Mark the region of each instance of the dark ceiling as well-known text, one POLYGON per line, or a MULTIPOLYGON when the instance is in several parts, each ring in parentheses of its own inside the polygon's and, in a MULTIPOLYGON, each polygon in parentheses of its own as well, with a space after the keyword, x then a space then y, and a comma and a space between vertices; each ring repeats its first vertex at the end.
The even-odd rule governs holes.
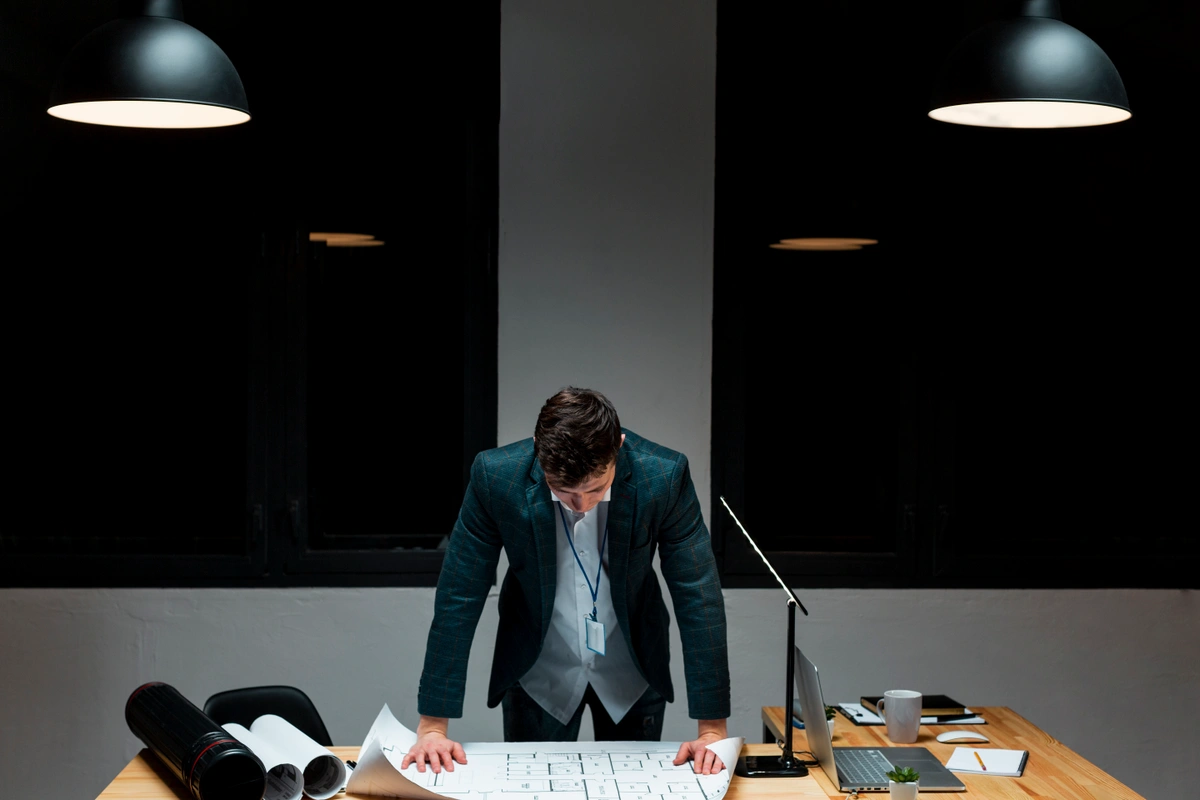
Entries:
POLYGON ((73 215, 129 229, 168 215, 198 215, 198 227, 242 223, 264 226, 276 219, 296 221, 314 228, 365 230, 381 237, 400 231, 403 205, 440 199, 428 189, 434 175, 460 176, 461 148, 448 159, 449 146, 461 139, 462 115, 451 110, 472 98, 478 85, 495 86, 498 66, 489 66, 491 84, 471 84, 472 63, 490 56, 476 36, 499 36, 484 14, 474 26, 443 9, 406 9, 402 21, 393 4, 357 4, 343 12, 291 4, 184 0, 184 20, 211 38, 230 56, 245 85, 253 118, 246 125, 202 131, 150 131, 81 125, 51 118, 44 111, 58 68, 73 46, 90 31, 120 14, 120 0, 4 0, 0 7, 0 137, 9 156, 1 209, 6 219, 62 232, 73 215), (411 47, 418 40, 431 44, 432 49, 411 47))
MULTIPOLYGON (((1167 243, 1191 227, 1197 178, 1192 101, 1200 74, 1196 4, 1185 0, 1062 0, 1063 20, 1091 36, 1107 52, 1124 78, 1134 117, 1118 125, 1072 131, 1002 131, 945 125, 924 116, 931 83, 942 59, 964 34, 1006 12, 998 0, 929 0, 919 3, 806 0, 792 3, 729 3, 718 6, 717 103, 717 232, 760 243, 802 235, 850 235, 880 238, 878 253, 930 254, 930 242, 952 241, 945 254, 955 256, 962 246, 1026 248, 1034 234, 1048 242, 1115 240, 1125 252, 1144 237, 1167 243)), ((498 86, 483 43, 496 31, 470 32, 462 9, 441 4, 353 4, 300 12, 301 6, 218 0, 184 2, 186 20, 225 48, 243 77, 255 119, 239 129, 169 133, 91 128, 49 118, 43 109, 58 66, 81 36, 118 13, 119 0, 3 0, 0 10, 0 136, 7 158, 0 213, 10 226, 60 232, 73 214, 131 224, 169 212, 208 214, 220 206, 224 220, 280 215, 322 226, 372 227, 383 235, 404 229, 405 207, 413 200, 437 207, 425 188, 451 168, 437 145, 459 125, 453 109, 480 103, 472 92, 498 86)))
POLYGON ((778 238, 821 235, 871 237, 880 241, 870 258, 929 258, 960 267, 1002 257, 1018 268, 1053 258, 1112 261, 1123 255, 1145 262, 1176 251, 1193 222, 1195 203, 1191 198, 1200 177, 1195 154, 1196 125, 1190 101, 1200 74, 1200 32, 1194 3, 1165 1, 1062 0, 1063 21, 1083 31, 1102 47, 1122 75, 1134 117, 1116 125, 1067 130, 1003 130, 950 125, 927 118, 927 102, 943 59, 966 34, 1005 15, 1011 3, 973 0, 927 0, 922 3, 811 1, 769 6, 741 3, 720 6, 718 50, 717 201, 718 254, 752 240, 756 256, 778 265, 799 254, 761 251, 778 238))

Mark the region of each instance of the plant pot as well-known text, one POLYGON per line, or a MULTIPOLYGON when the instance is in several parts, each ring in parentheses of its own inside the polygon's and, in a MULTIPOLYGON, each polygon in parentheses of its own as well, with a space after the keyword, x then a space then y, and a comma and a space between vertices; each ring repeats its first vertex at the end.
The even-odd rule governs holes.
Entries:
POLYGON ((889 780, 889 789, 892 800, 914 800, 917 798, 919 789, 919 781, 915 782, 908 782, 900 783, 889 780))
POLYGON ((836 717, 827 720, 829 732, 831 739, 834 735, 836 717))

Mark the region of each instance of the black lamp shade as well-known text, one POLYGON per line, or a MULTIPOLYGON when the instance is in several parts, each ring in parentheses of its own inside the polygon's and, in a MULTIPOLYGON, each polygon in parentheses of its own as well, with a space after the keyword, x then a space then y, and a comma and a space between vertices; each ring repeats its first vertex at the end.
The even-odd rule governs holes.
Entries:
POLYGON ((947 60, 933 95, 929 116, 942 122, 991 127, 1040 128, 1075 127, 1108 124, 1123 121, 1131 116, 1124 85, 1113 63, 1097 44, 1074 27, 1050 16, 1020 16, 991 23, 971 33, 954 49, 947 60))
POLYGON ((243 123, 250 118, 245 90, 236 69, 218 45, 198 30, 182 21, 181 3, 177 0, 160 0, 144 3, 144 14, 119 18, 98 27, 81 40, 68 56, 51 96, 47 112, 54 116, 81 122, 132 127, 163 128, 218 127, 243 123))

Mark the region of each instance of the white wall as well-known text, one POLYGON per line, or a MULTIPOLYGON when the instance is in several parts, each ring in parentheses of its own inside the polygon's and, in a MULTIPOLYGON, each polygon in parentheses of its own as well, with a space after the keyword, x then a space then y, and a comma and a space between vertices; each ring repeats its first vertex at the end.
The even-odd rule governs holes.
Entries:
MULTIPOLYGON (((7 797, 71 800, 95 797, 141 746, 124 721, 124 704, 132 690, 148 680, 165 680, 198 704, 221 689, 264 683, 292 683, 310 692, 337 743, 359 744, 383 702, 410 728, 416 725, 416 688, 432 606, 431 589, 193 590, 1 590, 0 600, 0 769, 7 797)), ((1188 797, 1199 700, 1200 626, 1196 593, 1179 591, 916 591, 800 590, 810 616, 797 620, 797 640, 819 666, 828 700, 842 701, 896 687, 945 692, 977 704, 1009 706, 1146 797, 1188 797)), ((785 686, 786 613, 773 590, 726 590, 734 703, 730 732, 759 741, 761 705, 783 705, 785 686)), ((453 733, 466 741, 502 741, 499 709, 486 709, 486 688, 496 617, 494 597, 484 612, 471 656, 465 717, 453 723, 453 733)), ((696 733, 682 700, 670 706, 663 739, 679 741, 696 733)), ((673 660, 674 680, 683 687, 679 657, 673 660)))
MULTIPOLYGON (((527 436, 540 403, 564 383, 591 385, 611 395, 628 427, 690 454, 706 515, 709 489, 715 0, 589 2, 504 3, 501 177, 499 436, 504 441, 527 436)), ((358 744, 384 702, 409 726, 416 726, 415 693, 434 596, 428 589, 173 590, 0 590, 0 773, 5 796, 60 800, 95 797, 141 746, 122 718, 130 691, 147 680, 166 680, 198 704, 216 690, 259 683, 298 684, 313 696, 338 743, 358 744)), ((1195 722, 1200 716, 1200 612, 1195 591, 899 591, 797 589, 811 615, 797 620, 797 639, 816 660, 831 701, 901 686, 951 694, 981 705, 1008 705, 1148 798, 1192 796, 1184 776, 1197 745, 1195 722)), ((783 702, 786 613, 775 590, 727 590, 734 709, 730 731, 754 741, 760 736, 759 707, 783 702)), ((466 715, 452 729, 463 740, 501 740, 500 711, 484 708, 495 613, 494 597, 480 625, 471 658, 466 715)), ((682 739, 695 733, 682 701, 669 707, 664 739, 682 739)), ((674 677, 682 693, 681 665, 675 656, 674 677)))

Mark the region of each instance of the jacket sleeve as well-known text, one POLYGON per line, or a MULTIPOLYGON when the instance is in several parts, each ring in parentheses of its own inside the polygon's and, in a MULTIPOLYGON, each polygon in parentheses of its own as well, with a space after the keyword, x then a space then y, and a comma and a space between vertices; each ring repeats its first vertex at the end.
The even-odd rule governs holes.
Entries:
POLYGON ((466 493, 446 549, 436 590, 434 616, 428 635, 423 669, 418 690, 418 713, 427 716, 457 718, 462 716, 469 654, 478 621, 489 590, 493 582, 502 545, 497 526, 490 510, 489 484, 482 453, 474 459, 466 493))
POLYGON ((727 719, 731 711, 729 674, 724 601, 709 532, 704 522, 686 457, 680 454, 673 473, 659 537, 660 567, 671 596, 682 645, 689 714, 692 719, 727 719))

